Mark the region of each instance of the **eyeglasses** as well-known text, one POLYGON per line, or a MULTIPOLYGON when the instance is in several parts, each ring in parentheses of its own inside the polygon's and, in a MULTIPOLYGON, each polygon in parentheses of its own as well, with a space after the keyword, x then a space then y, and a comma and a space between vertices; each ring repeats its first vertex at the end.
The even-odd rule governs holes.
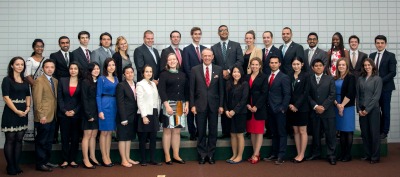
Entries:
POLYGON ((219 30, 219 32, 228 32, 228 29, 222 29, 224 30, 219 30))
POLYGON ((317 41, 319 39, 315 38, 308 38, 308 41, 317 41))

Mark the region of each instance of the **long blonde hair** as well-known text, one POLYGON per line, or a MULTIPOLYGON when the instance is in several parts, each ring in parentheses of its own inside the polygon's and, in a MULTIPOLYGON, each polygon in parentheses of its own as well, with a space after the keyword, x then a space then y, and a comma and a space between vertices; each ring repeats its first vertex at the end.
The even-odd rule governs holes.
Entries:
POLYGON ((120 48, 119 50, 119 45, 122 40, 125 40, 128 46, 126 51, 125 54, 129 53, 128 52, 129 46, 125 37, 124 36, 120 36, 116 39, 115 52, 119 52, 120 48))

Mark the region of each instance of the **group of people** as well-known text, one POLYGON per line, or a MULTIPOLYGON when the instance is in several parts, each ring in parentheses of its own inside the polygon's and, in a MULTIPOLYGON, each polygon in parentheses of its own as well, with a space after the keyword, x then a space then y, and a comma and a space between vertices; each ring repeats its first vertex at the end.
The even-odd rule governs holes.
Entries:
POLYGON ((22 148, 22 139, 27 128, 29 111, 34 110, 35 134, 36 170, 50 171, 54 168, 78 167, 77 161, 80 133, 83 129, 81 142, 84 167, 92 170, 99 166, 114 167, 110 154, 112 135, 116 131, 122 166, 127 167, 137 164, 143 165, 162 165, 155 161, 156 136, 161 124, 163 129, 162 144, 167 166, 175 163, 186 164, 179 154, 181 128, 188 127, 191 140, 197 140, 198 162, 214 164, 218 129, 218 116, 221 116, 222 137, 231 137, 232 155, 226 162, 234 165, 243 161, 244 133, 250 133, 254 154, 247 160, 254 165, 261 160, 260 150, 266 128, 272 138, 272 149, 270 155, 262 159, 279 165, 284 163, 288 133, 293 132, 298 154, 290 161, 297 163, 320 158, 322 133, 326 138, 328 162, 334 166, 338 160, 345 162, 350 160, 356 112, 359 116, 366 159, 372 164, 380 161, 380 138, 386 138, 389 130, 390 116, 390 103, 397 63, 394 54, 386 50, 387 38, 381 34, 375 37, 377 51, 368 55, 358 50, 359 38, 354 35, 349 37, 350 50, 345 49, 342 35, 338 32, 333 35, 331 48, 326 52, 317 47, 318 35, 312 31, 307 37, 308 49, 292 41, 292 31, 288 26, 282 29, 283 44, 278 48, 273 45, 273 32, 265 31, 262 36, 265 48, 261 49, 255 46, 255 32, 251 30, 245 34, 246 47, 244 51, 238 42, 229 40, 229 31, 227 25, 222 25, 217 29, 221 40, 210 48, 200 45, 202 33, 201 28, 193 27, 190 32, 193 42, 180 50, 181 33, 175 30, 170 33, 171 45, 161 51, 161 57, 154 47, 154 33, 149 30, 144 32, 142 45, 134 50, 134 63, 129 59, 127 39, 122 36, 117 38, 114 51, 112 47, 112 35, 106 32, 100 35, 100 47, 92 52, 88 48, 90 33, 82 30, 78 35, 80 46, 70 53, 70 40, 66 35, 59 38, 60 50, 51 54, 49 60, 43 57, 44 41, 36 38, 32 45, 33 53, 26 61, 21 57, 12 58, 7 69, 7 76, 3 79, 2 88, 3 98, 6 104, 3 112, 1 129, 6 135, 4 150, 7 163, 7 173, 11 175, 23 173, 18 164, 22 148), (63 161, 58 165, 49 162, 53 140, 60 126, 63 161), (138 135, 141 161, 135 161, 130 158, 130 144, 138 135), (96 136, 100 130, 99 140, 102 164, 95 157, 96 136), (313 135, 311 157, 305 157, 309 132, 313 135), (336 159, 336 137, 338 131, 340 135, 340 154, 336 159), (146 144, 149 140, 150 160, 146 160, 146 144), (135 75, 133 63, 137 71, 137 82, 134 81, 135 75))

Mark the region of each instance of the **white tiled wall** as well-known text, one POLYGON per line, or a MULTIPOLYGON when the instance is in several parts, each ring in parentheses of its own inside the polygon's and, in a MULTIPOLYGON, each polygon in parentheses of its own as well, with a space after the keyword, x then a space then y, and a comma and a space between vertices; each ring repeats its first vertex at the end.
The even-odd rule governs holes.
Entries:
MULTIPOLYGON (((361 50, 367 53, 374 51, 373 37, 381 33, 388 37, 388 50, 396 54, 398 62, 400 63, 400 36, 398 32, 400 28, 400 3, 396 0, 381 0, 377 1, 365 0, 342 1, 310 0, 288 0, 283 2, 268 0, 210 0, 206 1, 198 0, 152 0, 148 1, 120 0, 107 1, 81 0, 59 0, 55 1, 45 0, 14 0, 10 1, 0 0, 0 79, 6 74, 6 66, 11 58, 18 55, 27 58, 32 52, 31 45, 34 38, 42 38, 45 43, 45 50, 44 55, 47 57, 58 49, 57 41, 59 36, 66 35, 71 39, 71 49, 77 48, 79 44, 77 37, 79 31, 86 30, 91 33, 90 49, 97 49, 99 41, 99 35, 106 31, 111 33, 115 40, 119 35, 123 35, 129 40, 131 57, 134 48, 142 43, 142 35, 145 30, 150 29, 155 32, 155 46, 160 50, 169 44, 169 33, 173 30, 179 30, 182 34, 182 45, 191 43, 190 30, 193 26, 200 26, 203 31, 202 44, 209 46, 219 41, 217 30, 218 26, 222 24, 228 25, 230 32, 230 39, 244 44, 244 33, 252 28, 257 33, 256 40, 258 46, 262 47, 262 31, 269 30, 274 33, 274 41, 278 47, 282 42, 280 32, 283 27, 288 26, 292 28, 294 41, 302 44, 306 48, 306 37, 309 32, 314 31, 319 34, 320 48, 327 49, 330 45, 331 37, 336 30, 342 33, 346 42, 349 35, 356 34, 361 38, 361 50)), ((394 91, 392 98, 392 119, 389 140, 393 142, 400 142, 400 110, 400 78, 398 73, 395 79, 396 86, 399 90, 394 91)), ((4 143, 4 134, 0 133, 0 144, 4 143)), ((4 102, 0 100, 0 113, 2 113, 4 102)))

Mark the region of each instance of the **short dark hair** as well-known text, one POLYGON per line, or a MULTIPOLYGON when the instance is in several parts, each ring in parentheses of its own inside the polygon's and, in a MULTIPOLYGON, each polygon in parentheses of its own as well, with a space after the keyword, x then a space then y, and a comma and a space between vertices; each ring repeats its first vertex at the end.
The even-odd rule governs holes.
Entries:
POLYGON ((304 63, 304 59, 303 61, 302 57, 298 56, 294 56, 296 57, 292 58, 291 63, 292 63, 297 60, 298 61, 301 63, 304 63))
MULTIPOLYGON (((100 65, 96 62, 91 62, 90 64, 89 62, 86 72, 85 79, 87 79, 91 85, 95 85, 96 84, 93 79, 92 74, 93 69, 94 71, 95 66, 99 67, 100 70, 100 65)), ((97 78, 99 77, 98 75, 97 78)))
POLYGON ((181 33, 179 31, 175 30, 170 33, 170 38, 172 38, 172 34, 174 33, 178 33, 180 38, 181 38, 181 33))
POLYGON ((153 34, 154 36, 154 33, 150 30, 146 30, 143 34, 143 38, 147 37, 146 36, 146 34, 153 34))
POLYGON ((42 64, 42 67, 43 69, 46 64, 47 63, 51 62, 52 63, 55 65, 56 65, 55 61, 52 59, 45 59, 42 64))
POLYGON ((270 60, 274 58, 278 59, 278 62, 281 63, 280 58, 276 55, 272 55, 270 58, 270 60))
POLYGON ((387 39, 386 36, 382 35, 377 35, 375 38, 375 42, 376 44, 376 40, 380 39, 378 40, 384 40, 385 43, 387 43, 387 39))
POLYGON ((356 39, 359 44, 360 42, 360 41, 359 37, 355 35, 351 35, 348 40, 348 43, 350 43, 350 40, 354 38, 355 39, 356 39))
POLYGON ((101 34, 99 39, 100 41, 99 46, 102 46, 101 41, 103 36, 109 36, 111 40, 111 42, 110 46, 114 45, 112 43, 112 37, 110 33, 106 32, 105 32, 101 34))
POLYGON ((317 33, 313 32, 310 32, 307 37, 308 39, 311 35, 315 35, 317 40, 318 40, 318 36, 317 33))
POLYGON ((59 42, 63 39, 68 39, 69 42, 71 40, 66 36, 61 36, 58 41, 59 45, 61 43, 59 42))
POLYGON ((288 29, 290 30, 290 33, 292 33, 292 29, 289 27, 285 27, 281 30, 288 29))
POLYGON ((227 29, 229 28, 225 25, 220 25, 218 28, 218 30, 223 27, 226 27, 227 29))
POLYGON ((125 71, 128 69, 132 69, 134 73, 134 69, 131 64, 129 64, 123 68, 122 71, 122 75, 124 75, 125 71))
MULTIPOLYGON (((111 61, 115 62, 113 63, 116 64, 115 60, 112 58, 108 58, 104 61, 103 70, 103 74, 104 76, 108 76, 108 72, 107 69, 108 65, 111 61)), ((111 74, 114 76, 116 76, 116 68, 115 71, 111 74)))
POLYGON ((84 34, 88 35, 89 40, 90 38, 90 33, 86 31, 82 31, 78 33, 78 41, 80 39, 81 35, 86 35, 84 34))
POLYGON ((311 64, 312 67, 314 67, 316 63, 319 63, 317 62, 322 63, 323 66, 325 66, 325 65, 322 59, 318 58, 317 58, 313 60, 311 64))
POLYGON ((263 34, 268 33, 270 33, 272 39, 273 37, 273 33, 270 31, 264 31, 263 34))
MULTIPOLYGON (((42 43, 44 48, 45 46, 45 45, 42 39, 35 39, 32 44, 32 49, 34 49, 35 45, 38 43, 42 43)), ((32 56, 34 56, 35 55, 35 51, 33 51, 31 55, 32 56)))
POLYGON ((194 32, 200 30, 201 34, 202 32, 200 27, 193 27, 191 30, 190 34, 193 35, 194 32))

